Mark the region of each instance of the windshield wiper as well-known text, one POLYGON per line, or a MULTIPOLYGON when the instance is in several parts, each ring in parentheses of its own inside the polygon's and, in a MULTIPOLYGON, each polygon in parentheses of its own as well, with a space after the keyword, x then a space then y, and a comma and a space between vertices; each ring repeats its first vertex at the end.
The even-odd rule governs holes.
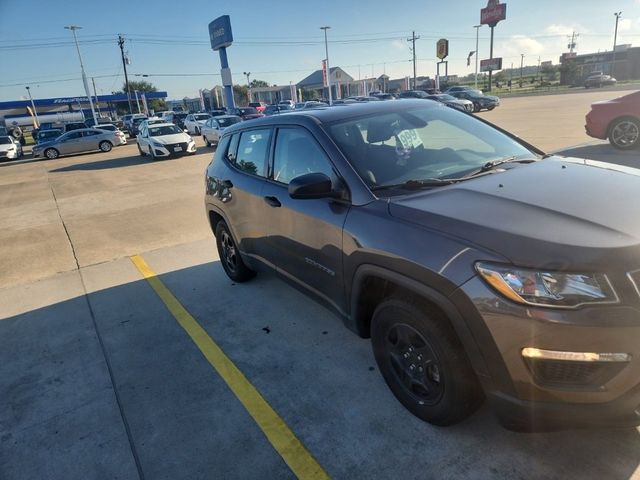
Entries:
POLYGON ((479 168, 458 179, 458 180, 462 180, 470 178, 491 171, 495 169, 499 166, 508 163, 532 163, 538 160, 530 158, 522 159, 518 159, 517 156, 511 156, 502 159, 490 161, 486 163, 479 168))
POLYGON ((437 187, 454 183, 458 179, 449 179, 428 178, 424 179, 414 179, 408 180, 402 183, 394 184, 388 184, 378 185, 371 187, 371 191, 376 191, 395 188, 400 189, 413 190, 428 187, 437 187))

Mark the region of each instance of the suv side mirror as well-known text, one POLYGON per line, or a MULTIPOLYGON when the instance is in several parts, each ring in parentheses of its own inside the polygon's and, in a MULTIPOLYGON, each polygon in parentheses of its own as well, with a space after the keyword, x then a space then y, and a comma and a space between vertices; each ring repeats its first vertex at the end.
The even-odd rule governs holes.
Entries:
POLYGON ((288 185, 288 192, 290 197, 294 199, 309 199, 332 198, 340 198, 342 193, 333 191, 331 179, 326 175, 322 173, 309 173, 293 178, 288 185))

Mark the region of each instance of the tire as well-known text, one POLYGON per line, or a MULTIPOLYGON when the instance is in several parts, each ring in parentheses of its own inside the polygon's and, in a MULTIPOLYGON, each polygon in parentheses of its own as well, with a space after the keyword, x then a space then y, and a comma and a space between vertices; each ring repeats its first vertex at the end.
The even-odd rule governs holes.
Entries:
POLYGON ((59 157, 59 151, 54 148, 50 148, 48 149, 47 149, 43 152, 45 157, 49 159, 55 159, 59 157))
POLYGON ((195 135, 198 136, 201 134, 201 129, 199 127, 195 127, 195 135))
POLYGON ((640 145, 640 120, 630 117, 624 117, 615 120, 610 124, 608 137, 610 144, 616 148, 622 150, 628 150, 636 148, 640 145))
POLYGON ((458 423, 476 411, 483 401, 483 393, 462 345, 446 317, 418 299, 410 297, 391 297, 380 304, 374 312, 371 325, 371 336, 374 356, 385 381, 398 400, 412 413, 419 418, 434 425, 444 426, 458 423))
POLYGON ((209 147, 213 146, 212 145, 208 140, 206 136, 204 134, 202 137, 204 141, 206 146, 209 147))
POLYGON ((139 143, 138 145, 137 143, 137 145, 140 155, 141 156, 143 157, 147 155, 141 148, 139 143))
POLYGON ((215 230, 216 243, 221 263, 228 277, 233 281, 238 283, 242 283, 251 279, 255 276, 255 272, 248 268, 244 263, 239 253, 238 249, 226 223, 222 220, 217 223, 215 230))
POLYGON ((102 152, 106 153, 111 151, 113 147, 112 143, 106 140, 99 143, 99 148, 102 152))
POLYGON ((487 107, 488 112, 489 111, 493 111, 491 110, 495 109, 495 106, 491 106, 487 107))
POLYGON ((473 111, 476 112, 480 112, 481 108, 480 104, 477 102, 473 102, 473 111))

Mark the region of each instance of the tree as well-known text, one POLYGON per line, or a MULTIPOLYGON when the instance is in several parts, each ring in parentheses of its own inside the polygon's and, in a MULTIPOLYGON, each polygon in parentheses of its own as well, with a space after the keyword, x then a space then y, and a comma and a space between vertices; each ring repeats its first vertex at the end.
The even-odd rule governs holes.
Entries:
MULTIPOLYGON (((151 83, 143 80, 141 81, 129 81, 129 87, 133 102, 135 102, 135 90, 142 93, 157 92, 157 88, 151 83)), ((166 104, 164 100, 160 99, 152 99, 147 101, 148 107, 156 112, 159 111, 166 110, 166 104)), ((121 113, 121 110, 128 110, 128 106, 122 106, 118 107, 118 113, 121 113)), ((123 86, 121 91, 126 94, 126 82, 123 86)), ((137 108, 134 104, 134 110, 137 108)))
POLYGON ((248 89, 246 85, 233 85, 234 102, 238 105, 248 105, 248 89))
POLYGON ((561 75, 560 80, 561 85, 573 84, 577 79, 576 79, 578 67, 574 61, 569 60, 565 60, 560 66, 559 70, 561 75))
POLYGON ((250 87, 252 88, 269 87, 269 86, 268 82, 261 80, 260 80, 255 79, 250 82, 250 87))

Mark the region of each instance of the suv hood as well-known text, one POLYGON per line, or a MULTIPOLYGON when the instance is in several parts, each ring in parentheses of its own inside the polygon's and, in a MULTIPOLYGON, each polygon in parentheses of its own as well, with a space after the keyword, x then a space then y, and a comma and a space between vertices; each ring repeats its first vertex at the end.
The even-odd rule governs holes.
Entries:
POLYGON ((640 204, 640 170, 596 161, 570 158, 552 157, 532 164, 508 166, 502 171, 452 185, 436 188, 409 196, 389 199, 389 211, 392 216, 455 236, 470 243, 503 256, 520 266, 597 271, 609 271, 613 268, 626 272, 640 267, 640 223, 637 209, 640 204))

